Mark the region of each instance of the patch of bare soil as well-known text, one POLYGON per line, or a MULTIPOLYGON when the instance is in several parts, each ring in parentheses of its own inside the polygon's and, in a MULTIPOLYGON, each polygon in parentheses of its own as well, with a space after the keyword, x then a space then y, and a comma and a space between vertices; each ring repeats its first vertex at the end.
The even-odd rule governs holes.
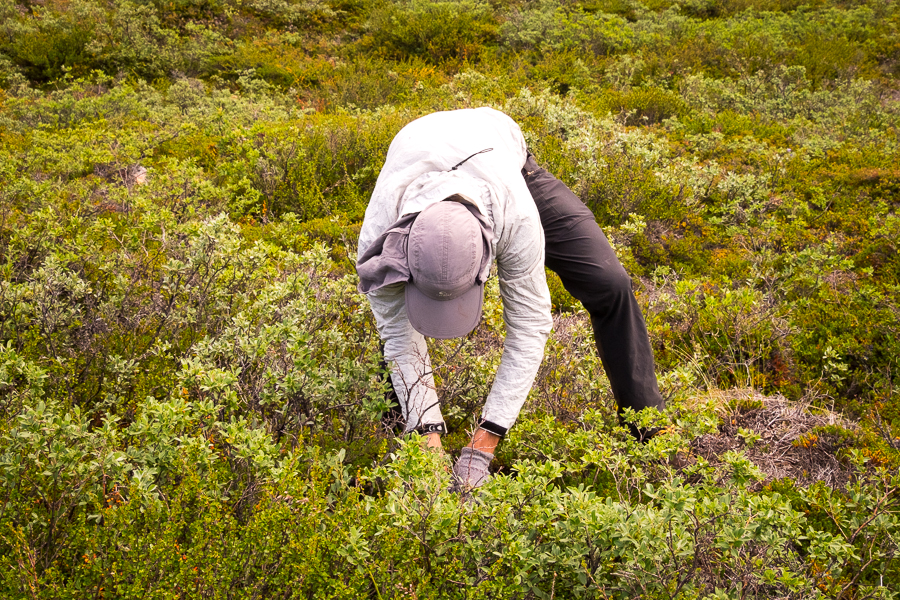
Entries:
POLYGON ((730 450, 741 450, 767 477, 757 485, 761 487, 776 479, 791 478, 800 486, 807 486, 820 481, 833 488, 843 488, 851 478, 855 470, 849 463, 838 456, 838 452, 843 445, 837 435, 814 430, 825 425, 838 425, 845 430, 856 430, 856 425, 829 411, 815 408, 803 402, 793 402, 779 396, 767 397, 748 390, 737 405, 743 406, 724 418, 716 435, 704 435, 694 440, 691 447, 692 455, 702 457, 712 464, 720 463, 719 457, 730 450), (754 441, 748 431, 761 437, 754 441))

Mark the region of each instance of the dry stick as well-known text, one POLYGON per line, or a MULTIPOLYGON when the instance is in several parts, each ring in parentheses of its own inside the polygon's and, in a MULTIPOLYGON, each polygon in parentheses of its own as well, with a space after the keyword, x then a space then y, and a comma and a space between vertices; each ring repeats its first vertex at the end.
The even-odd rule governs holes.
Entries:
POLYGON ((870 523, 876 518, 880 516, 879 509, 882 502, 885 499, 896 492, 898 488, 893 488, 885 491, 885 495, 878 499, 875 507, 874 507, 872 516, 859 526, 852 536, 847 541, 852 544, 858 534, 870 523))
POLYGON ((531 450, 539 454, 544 460, 548 461, 552 460, 552 458, 537 448, 522 441, 522 445, 531 450))
MULTIPOLYGON (((897 487, 886 491, 885 495, 879 498, 873 510, 872 516, 861 524, 853 534, 849 538, 847 536, 835 517, 830 511, 826 511, 841 534, 848 543, 852 544, 860 532, 870 523, 880 515, 879 509, 882 501, 888 496, 896 491, 897 487)), ((864 569, 874 561, 874 558, 870 558, 870 560, 857 571, 857 575, 846 585, 842 589, 838 598, 842 598, 844 593, 850 586, 854 584, 864 569)), ((849 558, 844 561, 844 565, 848 565, 849 558)), ((832 561, 832 567, 836 561, 832 561)))
MULTIPOLYGON (((676 566, 676 572, 682 570, 674 551, 672 525, 671 518, 668 522, 668 541, 667 545, 671 555, 673 564, 676 566)), ((683 578, 679 577, 679 582, 672 595, 673 598, 677 596, 679 592, 688 580, 688 571, 683 578)), ((695 563, 697 559, 697 554, 695 551, 694 556, 695 563)))
POLYGON ((883 423, 880 413, 877 408, 874 408, 874 413, 876 418, 875 425, 878 431, 881 435, 894 450, 900 451, 900 445, 897 444, 891 434, 891 433, 883 423))

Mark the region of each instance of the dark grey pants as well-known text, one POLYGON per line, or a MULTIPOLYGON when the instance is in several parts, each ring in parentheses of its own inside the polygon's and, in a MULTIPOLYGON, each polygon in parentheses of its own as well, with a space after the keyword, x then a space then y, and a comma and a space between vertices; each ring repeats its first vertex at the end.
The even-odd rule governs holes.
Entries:
MULTIPOLYGON (((536 163, 533 157, 529 156, 522 173, 537 206, 545 236, 545 265, 558 274, 566 290, 583 304, 590 316, 597 348, 619 409, 629 407, 636 411, 650 407, 663 409, 664 401, 659 392, 654 366, 654 360, 644 320, 632 290, 632 282, 619 261, 591 211, 568 187, 536 163)), ((644 437, 636 429, 631 428, 636 437, 644 437)))

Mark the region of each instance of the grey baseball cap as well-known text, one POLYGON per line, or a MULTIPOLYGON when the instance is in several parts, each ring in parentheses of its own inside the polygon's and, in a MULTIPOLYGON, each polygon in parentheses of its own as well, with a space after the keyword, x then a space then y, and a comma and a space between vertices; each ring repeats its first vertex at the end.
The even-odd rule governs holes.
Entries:
POLYGON ((492 234, 484 219, 478 219, 473 212, 478 210, 456 201, 442 201, 429 206, 420 213, 411 226, 408 239, 407 256, 411 280, 407 283, 405 293, 407 314, 411 325, 425 336, 442 339, 461 337, 472 331, 480 321, 482 311, 485 281, 490 268, 490 244, 492 234))

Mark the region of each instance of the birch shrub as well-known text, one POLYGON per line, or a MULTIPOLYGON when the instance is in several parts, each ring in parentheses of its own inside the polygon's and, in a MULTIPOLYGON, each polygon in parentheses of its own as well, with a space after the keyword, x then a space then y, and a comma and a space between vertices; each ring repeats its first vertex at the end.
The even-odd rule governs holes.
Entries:
POLYGON ((174 399, 158 408, 148 405, 155 425, 135 423, 120 434, 107 426, 92 431, 76 413, 62 420, 55 411, 42 406, 23 415, 7 439, 0 469, 7 483, 4 507, 32 504, 30 520, 18 521, 4 511, 3 585, 13 597, 71 597, 104 590, 119 597, 248 597, 276 593, 286 597, 388 595, 398 589, 422 597, 598 597, 642 595, 649 598, 685 598, 718 594, 724 597, 781 597, 838 596, 850 590, 877 598, 895 598, 892 588, 880 584, 896 577, 897 521, 896 472, 855 462, 861 476, 844 491, 817 488, 753 491, 760 472, 738 451, 714 465, 702 461, 678 470, 665 458, 717 423, 710 413, 700 420, 668 415, 670 433, 645 445, 636 444, 623 429, 609 426, 605 415, 586 412, 578 429, 559 436, 555 421, 524 420, 506 448, 517 457, 510 476, 497 475, 470 502, 448 492, 447 459, 424 449, 417 438, 400 443, 389 465, 355 471, 364 488, 349 487, 352 471, 344 451, 326 454, 301 442, 281 455, 268 443, 253 442, 252 426, 221 422, 213 405, 174 399), (240 461, 258 480, 251 497, 229 484, 240 461), (44 449, 33 432, 53 429, 59 443, 44 449), (133 434, 127 452, 113 449, 133 434), (43 494, 33 504, 31 490, 43 494), (170 476, 159 477, 163 463, 170 476))
MULTIPOLYGON (((21 271, 21 280, 3 287, 4 324, 11 335, 23 322, 32 324, 31 334, 11 340, 4 356, 10 384, 34 382, 42 392, 96 414, 133 415, 140 410, 136 393, 161 397, 182 396, 215 403, 227 418, 251 415, 267 424, 272 434, 296 436, 305 428, 331 428, 330 411, 335 407, 358 408, 371 401, 369 377, 377 370, 377 344, 359 304, 352 279, 330 274, 333 265, 323 247, 315 247, 303 256, 260 242, 247 247, 236 226, 223 215, 180 224, 168 213, 147 205, 131 214, 142 235, 124 234, 114 220, 98 219, 83 228, 80 247, 73 252, 54 247, 32 271, 21 271)), ((23 405, 18 385, 9 387, 6 419, 11 419, 23 405)))

